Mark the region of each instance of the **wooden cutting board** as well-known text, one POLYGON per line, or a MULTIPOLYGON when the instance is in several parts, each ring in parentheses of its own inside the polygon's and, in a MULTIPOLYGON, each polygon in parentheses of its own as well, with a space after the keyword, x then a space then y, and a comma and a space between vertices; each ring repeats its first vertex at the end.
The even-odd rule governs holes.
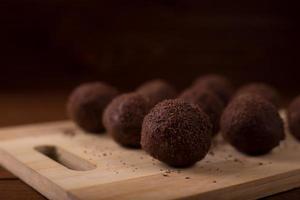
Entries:
POLYGON ((176 199, 180 198, 187 199, 254 199, 295 188, 300 186, 300 144, 288 135, 286 140, 270 154, 259 157, 247 157, 237 152, 231 147, 223 142, 221 138, 216 138, 210 152, 205 159, 199 162, 195 166, 185 169, 175 169, 167 166, 153 159, 142 151, 123 148, 117 145, 107 134, 97 135, 87 134, 78 129, 70 122, 58 122, 52 123, 0 129, 0 164, 44 195, 50 199, 119 199, 176 199))

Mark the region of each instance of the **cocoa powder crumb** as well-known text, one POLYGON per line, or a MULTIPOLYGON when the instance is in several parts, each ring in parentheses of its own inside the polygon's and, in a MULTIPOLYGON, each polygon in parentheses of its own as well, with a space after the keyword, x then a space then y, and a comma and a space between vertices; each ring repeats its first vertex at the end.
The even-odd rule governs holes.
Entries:
POLYGON ((76 135, 76 131, 74 129, 68 128, 67 129, 63 129, 62 131, 64 135, 71 137, 74 137, 76 135))

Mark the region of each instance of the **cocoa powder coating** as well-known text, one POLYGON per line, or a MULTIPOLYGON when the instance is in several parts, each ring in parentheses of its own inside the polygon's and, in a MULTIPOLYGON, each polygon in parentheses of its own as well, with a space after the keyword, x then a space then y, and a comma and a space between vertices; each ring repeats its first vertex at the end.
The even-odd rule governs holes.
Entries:
POLYGON ((143 84, 139 87, 138 87, 136 91, 146 97, 149 101, 151 106, 153 106, 163 100, 167 99, 171 99, 176 97, 177 95, 176 89, 170 84, 167 82, 161 79, 154 79, 156 80, 149 81, 143 84))
POLYGON ((223 102, 225 106, 229 101, 233 93, 233 86, 231 82, 225 77, 220 75, 214 74, 210 74, 208 75, 202 76, 195 80, 193 87, 198 88, 202 88, 210 90, 219 96, 219 97, 223 102))
POLYGON ((260 155, 268 153, 274 148, 279 145, 280 141, 285 138, 284 131, 283 122, 275 106, 271 103, 260 96, 251 94, 243 94, 245 95, 240 95, 233 99, 225 109, 221 118, 221 132, 224 138, 228 142, 239 151, 249 155, 260 155))
POLYGON ((273 87, 267 84, 263 83, 251 83, 249 84, 248 84, 239 88, 235 95, 236 96, 243 94, 249 94, 247 93, 258 95, 264 98, 272 103, 277 107, 281 106, 280 105, 280 96, 278 91, 273 87))
POLYGON ((80 127, 84 130, 90 132, 98 133, 103 131, 104 129, 102 122, 102 115, 104 109, 107 105, 118 93, 117 89, 105 83, 101 82, 93 82, 89 83, 86 83, 79 86, 72 92, 69 98, 67 105, 67 112, 70 118, 80 127))
POLYGON ((292 101, 288 107, 287 112, 288 125, 290 132, 294 137, 300 141, 300 96, 298 96, 292 101))
POLYGON ((169 165, 177 167, 186 167, 192 165, 205 157, 209 150, 211 143, 211 134, 212 126, 208 117, 198 106, 186 102, 180 99, 175 99, 173 100, 166 100, 156 105, 144 119, 142 129, 141 145, 145 151, 155 158, 169 165))
POLYGON ((143 120, 145 116, 149 110, 149 105, 147 100, 141 95, 137 93, 129 93, 127 94, 123 94, 115 98, 107 107, 104 112, 103 119, 103 123, 107 131, 112 137, 116 142, 124 146, 137 148, 140 147, 141 129, 143 120))
POLYGON ((220 119, 222 112, 224 108, 224 105, 222 101, 216 94, 209 90, 205 89, 198 88, 194 89, 193 88, 189 88, 181 93, 178 98, 182 99, 190 103, 192 103, 199 106, 209 117, 213 126, 212 134, 215 135, 218 133, 219 129, 220 119))

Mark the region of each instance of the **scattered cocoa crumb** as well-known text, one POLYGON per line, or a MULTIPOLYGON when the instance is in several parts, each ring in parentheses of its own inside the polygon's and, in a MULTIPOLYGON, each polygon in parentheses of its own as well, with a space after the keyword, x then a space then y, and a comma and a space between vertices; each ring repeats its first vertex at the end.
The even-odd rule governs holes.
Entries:
POLYGON ((217 183, 216 179, 215 181, 214 179, 213 183, 217 183))
POLYGON ((161 174, 165 177, 168 177, 170 175, 166 174, 161 174))
POLYGON ((190 179, 190 177, 185 177, 185 179, 190 179))
POLYGON ((74 129, 68 128, 67 129, 63 129, 62 131, 64 135, 71 137, 74 137, 76 135, 76 131, 74 129))
POLYGON ((261 162, 257 163, 260 165, 263 165, 263 163, 261 162))
POLYGON ((232 161, 242 163, 242 161, 236 158, 232 161))
POLYGON ((105 153, 101 154, 104 156, 107 156, 107 154, 105 153))

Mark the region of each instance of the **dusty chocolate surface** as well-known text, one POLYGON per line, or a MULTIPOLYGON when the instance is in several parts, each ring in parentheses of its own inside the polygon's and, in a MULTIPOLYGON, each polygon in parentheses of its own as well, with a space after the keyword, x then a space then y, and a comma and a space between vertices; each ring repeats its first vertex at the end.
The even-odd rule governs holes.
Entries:
POLYGON ((279 145, 280 141, 285 138, 284 131, 283 122, 275 106, 271 103, 258 95, 248 94, 240 95, 233 99, 225 109, 221 118, 221 132, 224 138, 228 142, 239 151, 249 155, 259 155, 268 153, 275 147, 279 145))
POLYGON ((150 107, 147 100, 141 95, 137 93, 127 93, 116 97, 107 107, 104 112, 103 119, 103 123, 105 127, 108 132, 116 142, 124 146, 131 147, 136 147, 134 148, 140 147, 141 130, 142 124, 144 117, 148 112, 150 107))
POLYGON ((139 87, 138 87, 136 91, 144 96, 149 99, 151 105, 153 106, 159 102, 166 99, 172 99, 176 97, 177 95, 176 89, 170 84, 167 82, 161 79, 154 79, 143 84, 139 87))
POLYGON ((215 74, 212 74, 208 75, 202 76, 195 80, 194 84, 193 85, 194 88, 204 88, 212 91, 218 95, 225 105, 228 103, 233 93, 234 89, 232 84, 226 77, 219 75, 215 74))
POLYGON ((247 93, 258 95, 264 98, 272 103, 277 107, 279 107, 281 99, 278 91, 273 87, 267 84, 263 83, 250 83, 239 88, 234 96, 236 97, 236 96, 244 94, 249 94, 247 93))
POLYGON ((205 157, 209 150, 211 143, 211 136, 212 126, 208 117, 198 106, 186 102, 180 99, 175 99, 173 100, 166 100, 156 105, 144 119, 142 130, 141 144, 143 149, 153 157, 169 165, 177 167, 186 167, 192 165, 205 157))
POLYGON ((300 96, 296 96, 298 97, 294 98, 288 107, 287 112, 288 126, 291 134, 300 142, 300 96))
POLYGON ((79 86, 72 92, 69 98, 67 105, 67 111, 70 118, 80 127, 86 131, 90 132, 97 133, 104 131, 104 128, 102 124, 102 115, 104 110, 107 105, 118 93, 117 89, 105 83, 99 82, 94 82, 90 83, 86 83, 79 86))
POLYGON ((199 106, 209 117, 213 126, 212 134, 215 135, 218 133, 219 129, 220 119, 222 112, 224 108, 224 105, 221 99, 213 92, 204 88, 188 88, 180 94, 178 98, 179 98, 187 102, 192 103, 199 106))

